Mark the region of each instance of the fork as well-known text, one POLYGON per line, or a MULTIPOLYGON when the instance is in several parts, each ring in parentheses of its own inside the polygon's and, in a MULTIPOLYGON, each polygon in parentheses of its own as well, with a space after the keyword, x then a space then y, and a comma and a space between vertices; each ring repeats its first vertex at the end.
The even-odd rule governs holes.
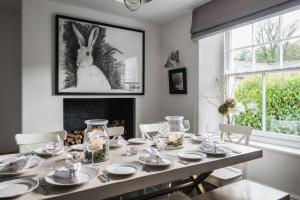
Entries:
POLYGON ((190 164, 188 161, 182 160, 177 161, 182 164, 186 165, 190 164))

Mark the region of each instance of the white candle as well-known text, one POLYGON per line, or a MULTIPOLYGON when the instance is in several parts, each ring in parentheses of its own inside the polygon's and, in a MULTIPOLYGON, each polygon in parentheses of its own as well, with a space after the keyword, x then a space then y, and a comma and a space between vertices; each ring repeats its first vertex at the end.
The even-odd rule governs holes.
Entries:
POLYGON ((170 132, 172 133, 169 133, 169 142, 175 143, 178 139, 178 133, 174 132, 170 132))
POLYGON ((96 150, 99 149, 103 149, 103 142, 101 138, 94 138, 93 140, 92 138, 91 145, 92 149, 96 150))

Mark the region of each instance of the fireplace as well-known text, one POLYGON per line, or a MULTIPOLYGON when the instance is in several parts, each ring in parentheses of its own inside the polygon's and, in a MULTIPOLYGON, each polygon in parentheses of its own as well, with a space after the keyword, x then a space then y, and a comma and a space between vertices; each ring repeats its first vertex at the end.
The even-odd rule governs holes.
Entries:
POLYGON ((109 122, 107 127, 118 126, 124 126, 125 131, 124 136, 127 139, 131 138, 135 136, 135 98, 65 98, 63 101, 63 122, 64 128, 68 133, 73 135, 83 131, 86 127, 85 120, 90 119, 107 119, 109 122))

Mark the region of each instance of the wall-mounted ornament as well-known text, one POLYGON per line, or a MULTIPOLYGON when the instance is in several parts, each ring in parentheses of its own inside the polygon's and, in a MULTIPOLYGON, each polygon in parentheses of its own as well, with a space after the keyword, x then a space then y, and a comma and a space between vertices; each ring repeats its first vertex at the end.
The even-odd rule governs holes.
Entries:
POLYGON ((177 51, 172 51, 170 55, 169 55, 164 67, 167 68, 171 68, 182 67, 182 66, 180 62, 179 55, 179 50, 175 50, 177 51))

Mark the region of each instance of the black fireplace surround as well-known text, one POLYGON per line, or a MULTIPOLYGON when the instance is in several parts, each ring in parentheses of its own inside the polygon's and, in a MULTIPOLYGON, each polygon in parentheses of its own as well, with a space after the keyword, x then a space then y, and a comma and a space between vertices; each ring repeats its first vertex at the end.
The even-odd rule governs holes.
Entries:
POLYGON ((70 132, 80 130, 84 130, 86 127, 85 120, 92 119, 106 119, 109 121, 108 126, 115 126, 119 124, 123 125, 125 129, 124 137, 127 139, 131 138, 135 136, 135 98, 63 98, 63 120, 64 130, 70 132))

